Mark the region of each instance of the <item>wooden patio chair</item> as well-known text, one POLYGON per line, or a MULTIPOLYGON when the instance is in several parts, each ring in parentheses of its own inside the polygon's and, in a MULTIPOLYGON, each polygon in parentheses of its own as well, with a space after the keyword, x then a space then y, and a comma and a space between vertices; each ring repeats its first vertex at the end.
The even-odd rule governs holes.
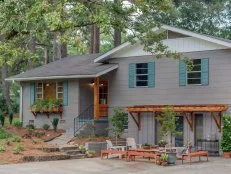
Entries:
POLYGON ((141 144, 136 144, 135 139, 130 137, 126 138, 126 144, 128 148, 132 148, 133 149, 137 148, 141 148, 141 144))

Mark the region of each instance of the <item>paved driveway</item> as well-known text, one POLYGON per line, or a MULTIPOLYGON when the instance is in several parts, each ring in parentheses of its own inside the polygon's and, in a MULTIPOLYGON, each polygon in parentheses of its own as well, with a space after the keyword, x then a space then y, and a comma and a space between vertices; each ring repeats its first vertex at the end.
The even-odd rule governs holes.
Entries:
POLYGON ((104 160, 100 160, 98 157, 93 159, 73 160, 46 162, 26 163, 22 164, 2 165, 0 167, 0 174, 96 174, 94 173, 101 174, 161 174, 220 174, 226 174, 231 173, 231 159, 215 158, 210 158, 210 162, 194 163, 191 166, 188 164, 165 167, 157 166, 152 163, 147 162, 127 162, 115 159, 104 160))

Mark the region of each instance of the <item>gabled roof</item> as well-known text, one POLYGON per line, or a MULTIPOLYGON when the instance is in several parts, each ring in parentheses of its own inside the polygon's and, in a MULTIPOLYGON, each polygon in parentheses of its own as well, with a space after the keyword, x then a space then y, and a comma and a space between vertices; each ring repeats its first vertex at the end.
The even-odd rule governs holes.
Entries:
POLYGON ((89 55, 77 56, 64 58, 60 60, 47 64, 31 70, 25 72, 9 78, 6 80, 14 81, 12 80, 19 81, 25 81, 38 80, 51 79, 82 78, 88 78, 97 77, 109 72, 119 67, 118 66, 117 64, 110 64, 94 63, 93 60, 102 54, 91 54, 89 55))
MULTIPOLYGON (((161 29, 168 30, 185 35, 193 37, 210 42, 221 45, 226 47, 231 48, 231 40, 220 38, 212 36, 201 34, 193 32, 187 30, 174 27, 166 25, 163 25, 159 28, 155 28, 154 31, 157 31, 161 29)), ((107 52, 101 55, 94 60, 95 63, 100 62, 102 62, 108 59, 110 56, 115 54, 122 50, 131 46, 131 43, 129 42, 127 42, 119 46, 114 48, 107 52)))

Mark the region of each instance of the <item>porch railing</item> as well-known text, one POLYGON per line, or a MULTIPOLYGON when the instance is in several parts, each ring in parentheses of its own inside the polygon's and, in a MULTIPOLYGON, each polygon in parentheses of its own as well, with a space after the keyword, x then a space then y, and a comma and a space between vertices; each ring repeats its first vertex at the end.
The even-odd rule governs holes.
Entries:
POLYGON ((89 123, 94 120, 94 105, 91 105, 88 107, 75 118, 74 119, 74 136, 75 136, 89 123))

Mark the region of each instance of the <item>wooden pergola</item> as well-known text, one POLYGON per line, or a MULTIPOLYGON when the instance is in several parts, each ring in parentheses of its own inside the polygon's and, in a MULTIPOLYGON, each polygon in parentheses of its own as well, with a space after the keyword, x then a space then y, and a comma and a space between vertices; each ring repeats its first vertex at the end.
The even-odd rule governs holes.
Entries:
POLYGON ((126 108, 126 109, 132 117, 138 127, 138 130, 142 129, 141 128, 141 113, 144 112, 150 112, 154 113, 163 112, 164 110, 167 106, 171 106, 172 110, 175 112, 181 113, 181 116, 185 116, 191 130, 192 132, 193 130, 194 121, 193 116, 195 112, 210 112, 215 122, 219 132, 221 131, 221 118, 222 112, 226 111, 228 109, 228 105, 222 104, 217 105, 213 104, 208 104, 210 105, 150 105, 134 106, 130 106, 126 108), (135 113, 137 116, 137 118, 135 118, 135 113))

